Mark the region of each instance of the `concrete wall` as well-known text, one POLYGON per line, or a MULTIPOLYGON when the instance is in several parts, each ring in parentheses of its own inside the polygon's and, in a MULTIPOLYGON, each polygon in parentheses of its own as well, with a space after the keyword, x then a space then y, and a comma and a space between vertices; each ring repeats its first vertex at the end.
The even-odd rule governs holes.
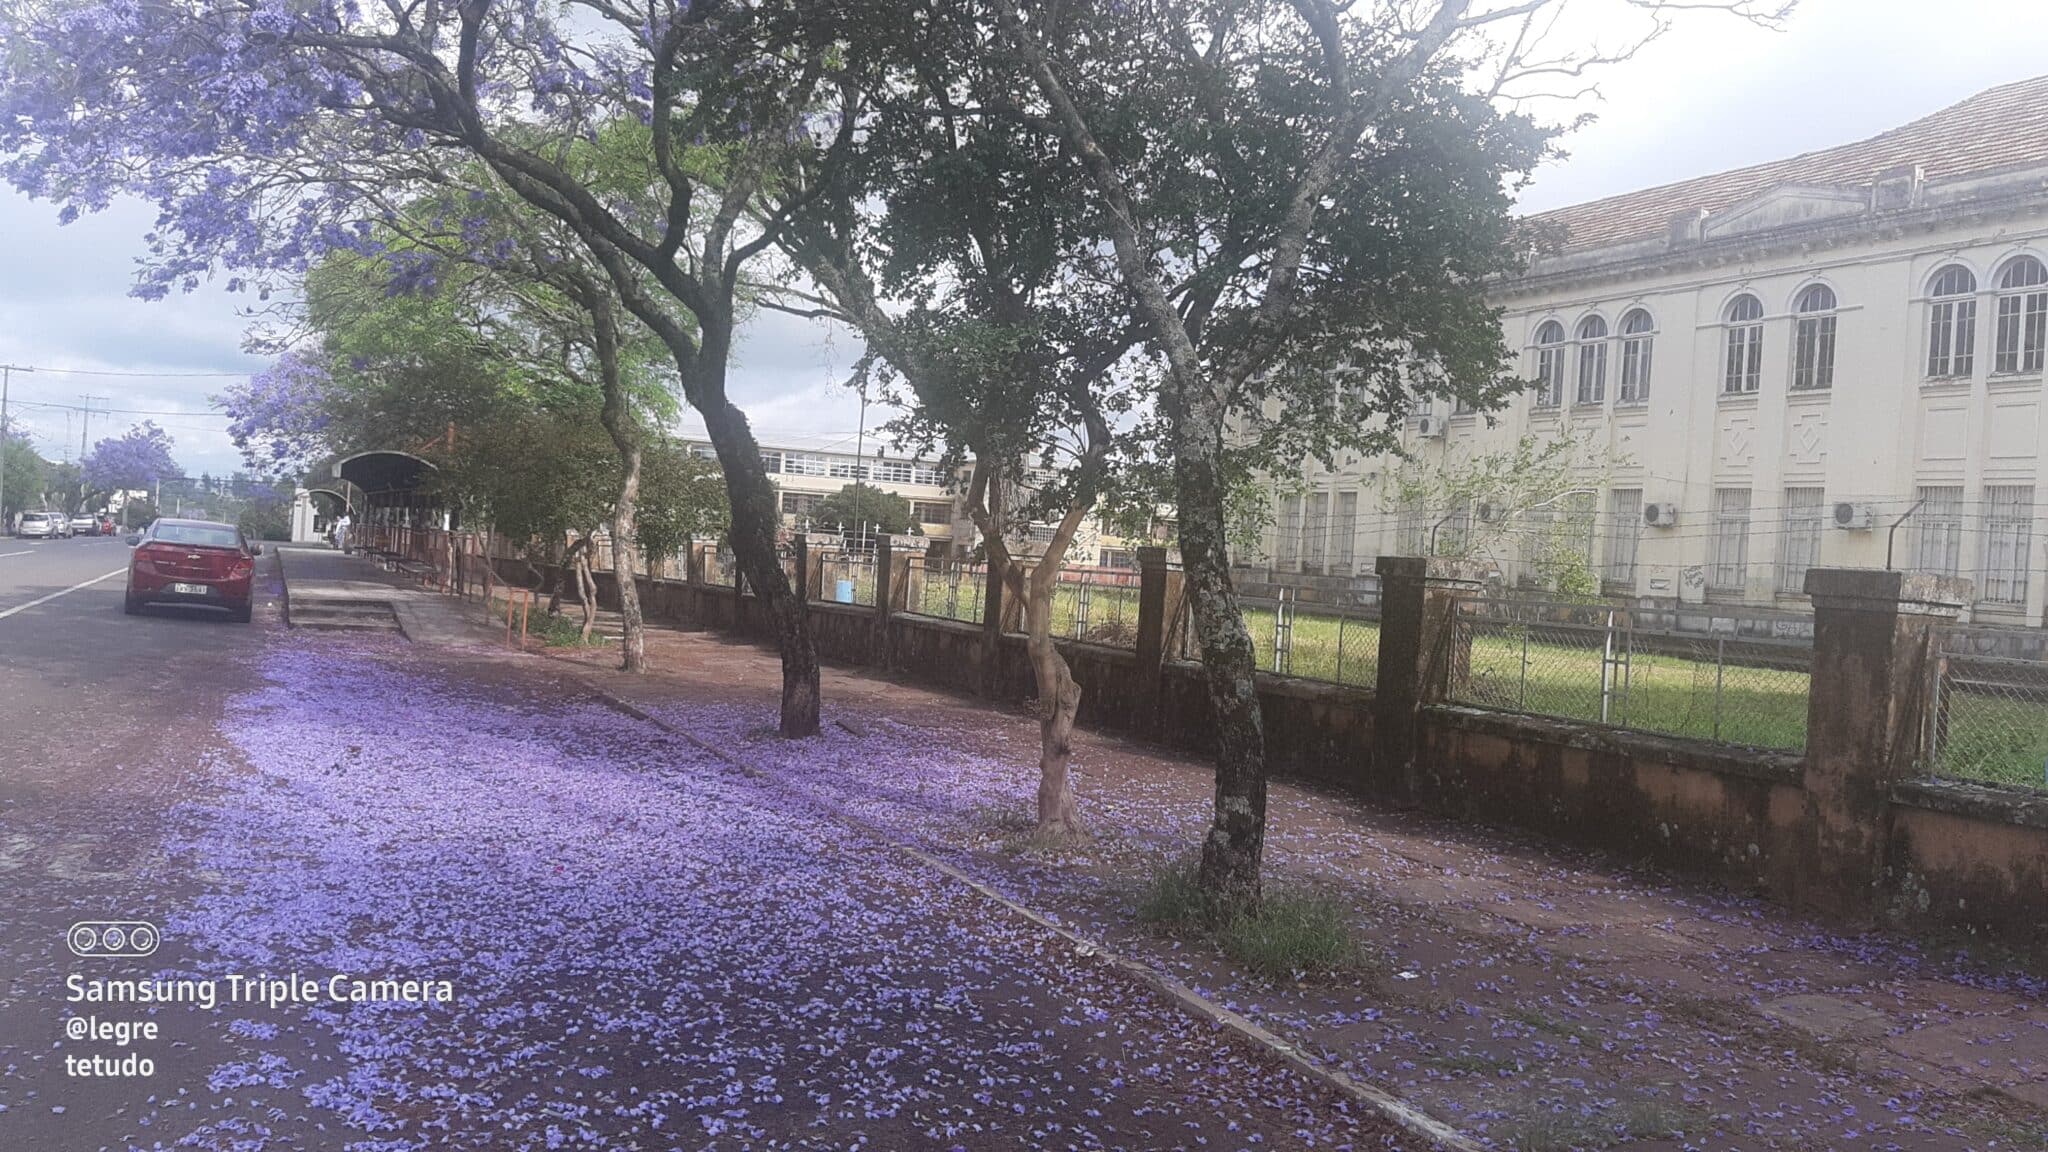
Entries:
MULTIPOLYGON (((1987 933, 2027 946, 2048 946, 2048 795, 1912 777, 1897 743, 1916 729, 1911 684, 1927 634, 1923 585, 1894 572, 1815 573, 1817 621, 1814 700, 1809 749, 1804 755, 1622 730, 1589 723, 1450 705, 1413 679, 1402 693, 1398 652, 1428 652, 1421 633, 1443 598, 1468 585, 1438 575, 1445 562, 1385 560, 1395 575, 1382 604, 1381 691, 1262 673, 1258 682, 1272 771, 1376 802, 1535 833, 1692 873, 1831 915, 1987 933)), ((837 664, 882 668, 921 683, 959 691, 983 685, 990 698, 1014 706, 1033 698, 1033 682, 1022 635, 1001 635, 992 648, 981 625, 814 601, 808 616, 822 657, 837 664)), ((1137 650, 1066 641, 1060 644, 1084 693, 1081 722, 1094 729, 1156 740, 1199 757, 1212 748, 1207 686, 1199 664, 1162 660, 1147 668, 1162 623, 1141 613, 1137 650)), ((762 605, 725 587, 641 579, 641 600, 651 622, 770 638, 762 605)), ((599 574, 600 597, 609 605, 617 591, 608 574, 599 574)), ((1146 567, 1147 580, 1164 579, 1163 562, 1146 567)))

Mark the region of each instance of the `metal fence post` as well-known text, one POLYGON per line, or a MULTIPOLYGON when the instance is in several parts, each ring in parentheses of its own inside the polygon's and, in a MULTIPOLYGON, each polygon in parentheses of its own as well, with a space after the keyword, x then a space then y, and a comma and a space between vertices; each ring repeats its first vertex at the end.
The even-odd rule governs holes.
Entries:
POLYGON ((1723 709, 1723 691, 1725 675, 1725 635, 1716 639, 1714 715, 1713 735, 1716 740, 1720 740, 1723 709))

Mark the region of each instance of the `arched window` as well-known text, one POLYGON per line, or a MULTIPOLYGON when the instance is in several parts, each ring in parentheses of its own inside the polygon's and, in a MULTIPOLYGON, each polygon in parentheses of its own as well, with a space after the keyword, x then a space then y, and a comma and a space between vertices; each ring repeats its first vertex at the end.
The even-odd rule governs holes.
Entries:
POLYGON ((1797 298, 1794 309, 1796 315, 1792 389, 1798 391, 1824 390, 1832 387, 1836 345, 1836 295, 1827 285, 1815 284, 1804 289, 1797 298))
POLYGON ((1760 302, 1754 295, 1744 294, 1730 302, 1725 313, 1726 333, 1726 356, 1724 376, 1724 393, 1735 394, 1753 393, 1757 391, 1760 379, 1763 310, 1760 302))
POLYGON ((1604 318, 1594 314, 1583 319, 1577 329, 1578 352, 1576 404, 1599 404, 1604 402, 1608 344, 1608 330, 1604 318))
POLYGON ((1926 375, 1931 379, 1965 378, 1971 375, 1974 365, 1974 339, 1976 312, 1976 281, 1971 269, 1953 263, 1938 270, 1930 280, 1928 357, 1926 375))
POLYGON ((2048 344, 2048 267, 2034 256, 2022 256, 2007 264, 1999 277, 1997 306, 1994 371, 1998 373, 2037 373, 2042 371, 2044 346, 2048 344))
POLYGON ((1654 323, 1646 310, 1637 308, 1624 315, 1619 330, 1622 341, 1620 375, 1617 398, 1618 405, 1647 403, 1651 377, 1654 323))
POLYGON ((1536 334, 1537 367, 1535 404, 1539 407, 1557 407, 1562 400, 1565 366, 1564 329, 1560 323, 1552 319, 1540 326, 1536 334))

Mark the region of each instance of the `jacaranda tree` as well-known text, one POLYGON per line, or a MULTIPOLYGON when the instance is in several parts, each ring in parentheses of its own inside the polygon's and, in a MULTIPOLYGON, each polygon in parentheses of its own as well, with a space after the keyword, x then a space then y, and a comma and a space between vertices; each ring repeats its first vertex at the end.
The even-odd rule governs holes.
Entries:
POLYGON ((137 195, 161 212, 137 292, 154 297, 222 272, 229 288, 266 287, 277 274, 302 274, 324 251, 375 244, 375 225, 454 169, 480 160, 512 193, 561 222, 602 266, 625 308, 653 331, 674 359, 685 399, 701 413, 725 474, 732 511, 732 546, 748 584, 768 603, 783 657, 782 732, 795 736, 817 731, 818 681, 814 648, 776 552, 777 508, 747 419, 725 390, 742 274, 751 259, 775 242, 796 171, 843 139, 846 126, 812 113, 836 50, 833 24, 797 0, 621 6, 605 0, 474 0, 456 5, 284 0, 31 0, 0 15, 0 169, 23 192, 62 202, 65 219, 137 195), (575 150, 599 147, 599 177, 575 150), (754 211, 771 191, 780 207, 754 211))
POLYGON ((84 488, 96 493, 107 494, 121 490, 148 489, 162 480, 182 478, 184 473, 171 454, 175 443, 166 431, 146 420, 120 436, 101 439, 83 459, 81 471, 84 488))

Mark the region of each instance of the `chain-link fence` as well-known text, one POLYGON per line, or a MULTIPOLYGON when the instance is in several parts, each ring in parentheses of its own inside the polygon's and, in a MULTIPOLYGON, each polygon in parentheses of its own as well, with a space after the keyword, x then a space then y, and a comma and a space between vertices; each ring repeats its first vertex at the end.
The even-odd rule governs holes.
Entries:
POLYGON ((1105 576, 1083 573, 1055 584, 1052 608, 1051 631, 1053 635, 1118 647, 1135 647, 1138 632, 1139 590, 1136 576, 1112 575, 1105 576))
POLYGON ((812 591, 814 598, 820 601, 856 605, 874 606, 876 602, 878 564, 875 555, 853 552, 829 552, 818 558, 818 584, 812 591))
MULTIPOLYGON (((1240 609, 1253 643, 1258 671, 1371 688, 1378 678, 1379 620, 1362 612, 1303 606, 1289 594, 1276 598, 1240 598, 1240 609)), ((1168 651, 1177 659, 1200 660, 1200 646, 1192 628, 1191 605, 1184 597, 1179 615, 1169 635, 1168 651)))
POLYGON ((1304 606, 1285 589, 1278 599, 1242 600, 1244 616, 1262 671, 1359 686, 1373 686, 1377 676, 1379 628, 1378 619, 1359 613, 1304 606))
POLYGON ((2048 789, 2048 663, 2015 659, 1947 654, 1936 656, 1931 671, 1924 761, 1934 776, 2048 789))
POLYGON ((1606 606, 1468 598, 1457 601, 1453 626, 1443 630, 1431 666, 1442 676, 1447 699, 1460 703, 1569 718, 1674 735, 1793 750, 1804 749, 1812 649, 1803 643, 1715 637, 1636 629, 1627 611, 1606 606))
POLYGON ((930 616, 979 623, 982 619, 986 604, 986 570, 980 565, 951 564, 936 568, 914 562, 909 569, 909 585, 904 603, 908 612, 930 616))

